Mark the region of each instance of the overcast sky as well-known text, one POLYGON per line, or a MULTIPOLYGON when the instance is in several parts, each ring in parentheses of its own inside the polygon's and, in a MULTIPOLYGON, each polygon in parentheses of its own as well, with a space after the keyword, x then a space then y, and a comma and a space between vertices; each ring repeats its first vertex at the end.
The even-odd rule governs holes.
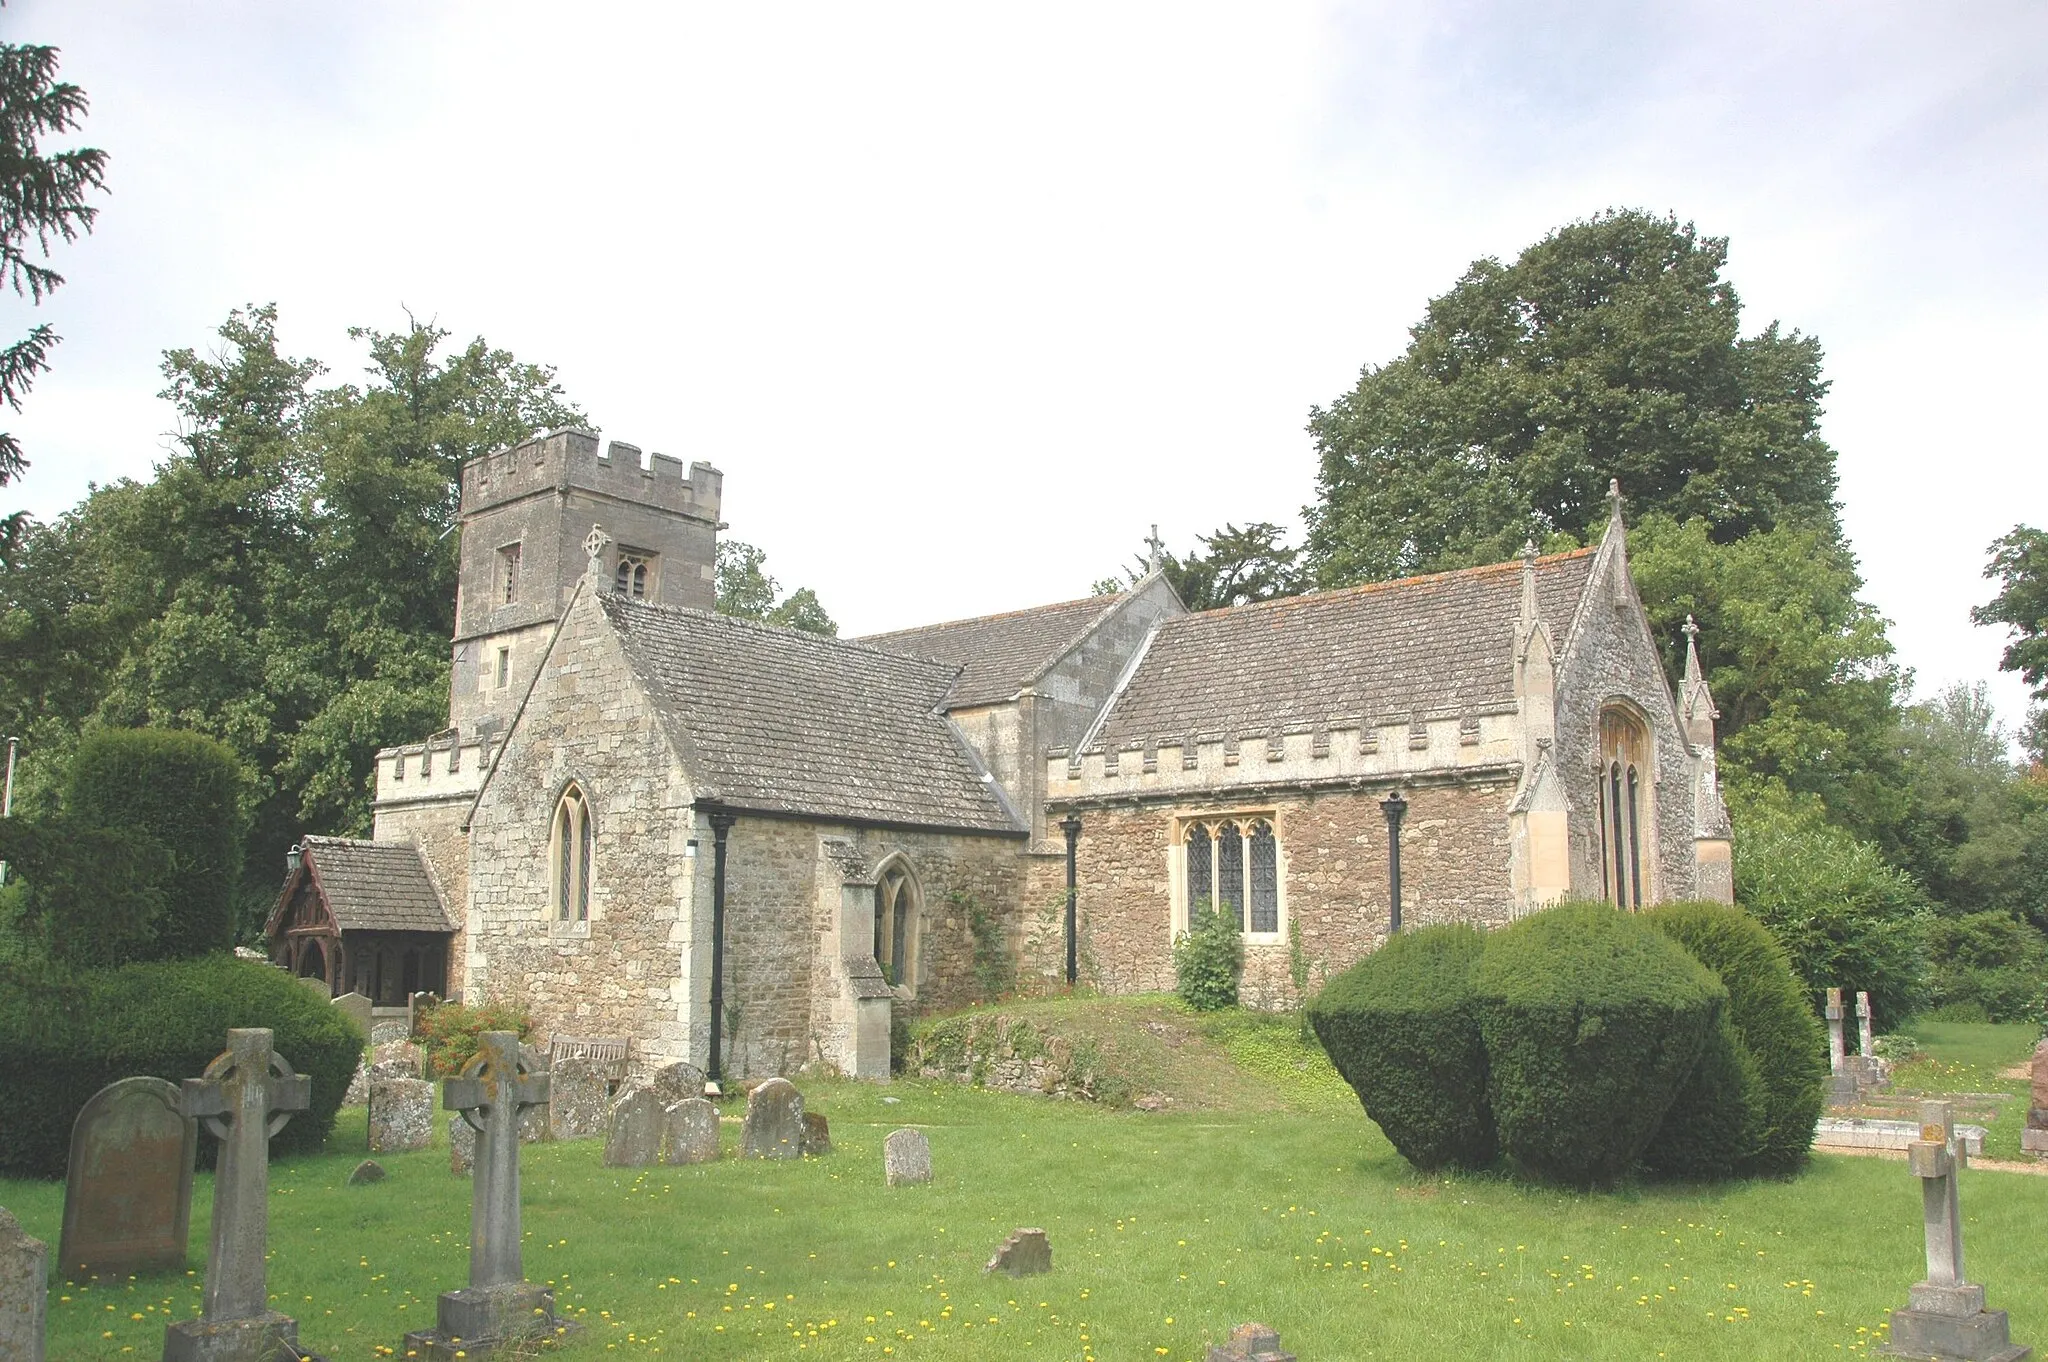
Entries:
MULTIPOLYGON (((2048 347, 2048 5, 2009 3, 1437 3, 1426 5, 443 5, 12 1, 0 14, 10 39, 53 43, 94 104, 85 137, 113 156, 99 231, 55 262, 71 281, 41 312, 67 339, 12 426, 35 465, 0 501, 52 517, 98 480, 148 476, 174 419, 156 395, 163 349, 204 345, 232 306, 276 301, 286 345, 352 380, 364 363, 347 326, 400 327, 411 313, 550 365, 606 436, 723 469, 730 533, 762 546, 784 586, 813 585, 849 634, 1071 598, 1131 556, 1154 521, 1176 551, 1225 521, 1297 521, 1315 477, 1305 416, 1404 345, 1406 329, 1475 257, 1510 257, 1555 226, 1613 205, 1668 211, 1726 237, 1749 332, 1774 319, 1824 341, 1846 519, 1875 601, 1922 690, 1986 677, 2008 721, 2024 712, 2023 687, 1995 672, 2002 637, 1969 624, 1988 542, 2017 522, 2048 523, 2039 369, 2048 347)), ((31 321, 10 297, 5 335, 31 321)))

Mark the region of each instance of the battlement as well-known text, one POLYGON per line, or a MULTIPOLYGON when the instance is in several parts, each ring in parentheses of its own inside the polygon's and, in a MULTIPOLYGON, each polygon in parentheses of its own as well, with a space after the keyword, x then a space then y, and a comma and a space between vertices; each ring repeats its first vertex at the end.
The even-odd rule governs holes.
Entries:
POLYGON ((598 437, 592 432, 566 427, 469 461, 462 470, 461 510, 464 516, 543 492, 576 489, 690 516, 716 524, 722 497, 722 473, 707 462, 694 462, 686 469, 681 460, 659 453, 644 456, 639 447, 614 439, 600 452, 598 437))
POLYGON ((1334 717, 1321 723, 1246 734, 1201 733, 1158 737, 1146 744, 1095 745, 1079 751, 1057 746, 1046 751, 1047 795, 1052 799, 1109 794, 1169 794, 1236 786, 1396 778, 1514 764, 1522 761, 1523 737, 1519 710, 1512 705, 1373 719, 1334 717))
POLYGON ((376 755, 375 805, 381 807, 402 803, 475 796, 499 744, 491 735, 450 729, 419 742, 382 749, 376 755))

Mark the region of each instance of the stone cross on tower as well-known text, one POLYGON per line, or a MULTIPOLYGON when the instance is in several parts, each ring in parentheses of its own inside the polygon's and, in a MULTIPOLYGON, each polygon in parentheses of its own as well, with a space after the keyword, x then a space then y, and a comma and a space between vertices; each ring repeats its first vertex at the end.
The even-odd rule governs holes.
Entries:
POLYGON ((604 577, 603 555, 605 548, 612 542, 599 525, 594 524, 582 544, 588 557, 586 570, 589 576, 601 581, 604 577))
POLYGON ((1958 1176, 1967 1159, 1955 1134, 1949 1103, 1933 1101, 1922 1103, 1920 1138, 1908 1145, 1909 1168, 1922 1182, 1927 1278, 1910 1289, 1907 1309, 1892 1311, 1890 1337, 1880 1352, 1899 1357, 1987 1360, 1991 1362, 2019 1362, 2030 1350, 2011 1345, 2006 1312, 1986 1310, 1984 1287, 1966 1282, 1958 1176))
POLYGON ((476 1131, 469 1287, 439 1296, 436 1331, 407 1334, 405 1351, 425 1358, 480 1357, 539 1332, 561 1334, 574 1326, 554 1315, 552 1291, 523 1281, 519 1164, 521 1111, 548 1102, 551 1078, 524 1065, 516 1033, 497 1031, 480 1034, 477 1052, 457 1077, 446 1080, 443 1105, 476 1131))
POLYGON ((164 1362, 264 1362, 277 1355, 296 1356, 297 1322, 269 1309, 266 1278, 268 1165, 268 1142, 294 1114, 310 1107, 311 1079, 295 1073, 273 1050, 273 1032, 267 1028, 230 1029, 225 1051, 208 1065, 201 1078, 184 1080, 181 1096, 182 1115, 201 1119, 220 1140, 201 1318, 179 1321, 167 1327, 164 1362))

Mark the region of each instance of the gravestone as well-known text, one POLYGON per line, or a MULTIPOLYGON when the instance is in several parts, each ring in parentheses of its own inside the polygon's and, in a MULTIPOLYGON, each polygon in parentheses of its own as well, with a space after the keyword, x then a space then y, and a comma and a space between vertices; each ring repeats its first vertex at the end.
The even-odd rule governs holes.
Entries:
POLYGON ((297 1322, 270 1308, 266 1286, 268 1165, 268 1141, 296 1113, 310 1106, 311 1079, 295 1073, 273 1050, 273 1033, 266 1028, 230 1029, 227 1050, 210 1063, 201 1078, 185 1080, 180 1096, 183 1115, 202 1120, 220 1142, 214 1181, 213 1211, 201 1317, 173 1322, 167 1328, 162 1362, 272 1362, 275 1358, 297 1356, 297 1322))
POLYGON ((157 1077, 133 1077, 112 1082, 89 1099, 74 1120, 67 1169, 65 1203, 58 1258, 59 1269, 81 1278, 94 1273, 131 1273, 184 1266, 187 1258, 191 1191, 196 1147, 196 1122, 183 1114, 178 1087, 157 1077))
POLYGON ((451 1173, 457 1176, 470 1176, 473 1167, 476 1132, 458 1113, 451 1116, 449 1124, 450 1163, 451 1173))
POLYGON ((792 1159, 801 1157, 804 1151, 805 1133, 803 1097, 795 1086, 784 1078, 776 1077, 763 1082, 750 1093, 743 1126, 742 1155, 751 1158, 792 1159))
POLYGON ((1825 1015, 1827 1020, 1830 1070, 1829 1104, 1835 1106, 1855 1105, 1860 1095, 1855 1074, 1848 1068, 1844 1037, 1844 1013, 1841 988, 1833 987, 1826 991, 1825 1015))
POLYGON ((660 1150, 664 1121, 664 1107, 652 1089, 638 1088, 628 1093, 614 1105, 603 1157, 604 1166, 635 1168, 645 1167, 656 1163, 660 1150))
POLYGON ((374 1077, 370 1080, 367 1128, 369 1152, 403 1152, 424 1149, 431 1143, 433 1116, 433 1084, 418 1078, 388 1078, 374 1077))
POLYGON ((686 1100, 703 1097, 706 1078, 704 1070, 686 1062, 677 1062, 658 1069, 650 1076, 648 1085, 660 1099, 664 1107, 686 1100))
POLYGON ((406 1040, 382 1042, 372 1048, 369 1063, 369 1075, 374 1078, 420 1078, 425 1076, 424 1050, 418 1045, 406 1040))
POLYGON ((1051 1269, 1051 1252, 1046 1231, 1041 1228, 1020 1228, 1008 1237, 984 1267, 985 1273, 1003 1272, 1013 1277, 1048 1274, 1051 1269))
POLYGON ((1206 1355, 1206 1362, 1296 1362, 1295 1355, 1282 1349, 1278 1332, 1260 1323, 1244 1323, 1234 1328, 1225 1343, 1211 1346, 1206 1355))
POLYGON ((469 1285, 438 1297, 436 1329, 405 1334, 399 1354, 444 1362, 457 1358, 481 1359, 507 1349, 522 1349, 537 1336, 560 1337, 580 1327, 555 1314, 552 1289, 523 1280, 519 1170, 519 1116, 522 1109, 548 1103, 550 1075, 529 1068, 514 1032, 483 1032, 476 1053, 459 1076, 445 1082, 443 1103, 476 1131, 469 1285))
POLYGON ((45 1321, 48 1286, 48 1245, 27 1235, 8 1211, 0 1207, 0 1358, 30 1362, 43 1362, 45 1355, 45 1321))
POLYGON ((933 1175, 928 1137, 921 1131, 907 1128, 894 1131, 884 1139, 885 1182, 889 1186, 931 1183, 933 1175))
POLYGON ((408 1036, 408 1028, 406 1023, 394 1020, 376 1022, 368 1028, 367 1035, 372 1045, 379 1045, 406 1040, 408 1036))
POLYGON ((804 1128, 804 1139, 803 1152, 805 1156, 816 1157, 830 1154, 832 1147, 828 1119, 821 1113, 806 1111, 803 1116, 804 1128))
POLYGON ((1864 991, 1858 991, 1855 996, 1859 1038, 1859 1054, 1866 1059, 1875 1058, 1874 1039, 1873 1012, 1868 993, 1864 991))
POLYGON ((298 976, 298 982, 319 998, 331 1001, 332 995, 330 986, 323 977, 313 976, 298 976))
POLYGON ((370 1076, 367 1064, 359 1061, 344 1095, 341 1105, 345 1107, 364 1106, 368 1101, 368 1085, 370 1076))
POLYGON ((2032 1059, 2030 1075, 2030 1102, 2026 1125, 2021 1134, 2023 1150, 2040 1155, 2048 1155, 2048 1039, 2044 1039, 2035 1049, 2032 1059))
POLYGON ((356 992, 348 992, 333 998, 333 1005, 355 1022, 365 1039, 371 1039, 373 1003, 369 997, 356 992))
POLYGON ((660 1163, 678 1165, 716 1161, 721 1158, 719 1114, 713 1103, 701 1097, 694 1097, 670 1104, 664 1111, 664 1122, 659 1157, 660 1163))
POLYGON ((567 1140, 602 1135, 607 1132, 610 1101, 608 1064, 580 1057, 564 1057, 550 1066, 550 1095, 547 1105, 548 1139, 567 1140))
POLYGON ((382 1181, 388 1176, 382 1165, 373 1160, 364 1160, 357 1165, 346 1181, 349 1186, 371 1185, 382 1181))
POLYGON ((1921 1105, 1921 1139, 1908 1146, 1909 1168, 1921 1180, 1927 1277, 1909 1290, 1908 1307, 1890 1312, 1890 1338, 1877 1350, 1880 1354, 1908 1358, 1956 1359, 1960 1362, 2019 1362, 2030 1350, 2011 1345, 2006 1311, 1985 1309, 1985 1287, 1966 1281, 1958 1176, 1968 1157, 1956 1147, 1949 1103, 1932 1100, 1921 1105))

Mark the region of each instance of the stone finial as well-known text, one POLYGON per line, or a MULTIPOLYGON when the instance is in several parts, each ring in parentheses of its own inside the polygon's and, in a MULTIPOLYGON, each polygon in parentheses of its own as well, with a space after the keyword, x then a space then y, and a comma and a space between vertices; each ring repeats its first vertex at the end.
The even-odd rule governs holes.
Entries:
POLYGON ((1618 521, 1623 518, 1623 499, 1618 478, 1611 478, 1608 493, 1611 510, 1611 518, 1618 521))
POLYGON ((588 557, 586 570, 588 575, 600 581, 604 580, 603 554, 606 547, 612 542, 599 525, 594 524, 583 542, 583 546, 588 557))
POLYGON ((1164 545, 1158 534, 1158 525, 1154 522, 1151 526, 1151 533, 1145 542, 1148 548, 1148 572, 1157 572, 1162 568, 1164 545))

